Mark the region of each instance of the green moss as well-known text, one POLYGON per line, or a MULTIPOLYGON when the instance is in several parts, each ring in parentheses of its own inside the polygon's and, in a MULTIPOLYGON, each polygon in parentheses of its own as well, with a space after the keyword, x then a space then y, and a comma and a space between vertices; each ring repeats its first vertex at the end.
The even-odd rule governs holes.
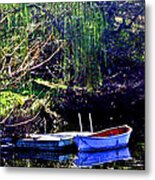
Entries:
POLYGON ((0 92, 0 117, 4 117, 7 116, 8 113, 16 106, 20 107, 21 106, 23 105, 25 100, 25 96, 22 96, 16 93, 14 93, 10 91, 2 91, 4 92, 0 92))

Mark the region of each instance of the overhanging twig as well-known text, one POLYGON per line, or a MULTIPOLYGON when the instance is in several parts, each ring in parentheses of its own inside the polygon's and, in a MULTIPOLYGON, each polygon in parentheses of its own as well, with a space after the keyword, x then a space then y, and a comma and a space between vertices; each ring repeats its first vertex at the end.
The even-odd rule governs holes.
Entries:
POLYGON ((23 122, 21 122, 13 124, 8 124, 4 126, 8 127, 15 127, 27 124, 30 122, 34 121, 38 116, 40 114, 40 110, 34 117, 23 122))

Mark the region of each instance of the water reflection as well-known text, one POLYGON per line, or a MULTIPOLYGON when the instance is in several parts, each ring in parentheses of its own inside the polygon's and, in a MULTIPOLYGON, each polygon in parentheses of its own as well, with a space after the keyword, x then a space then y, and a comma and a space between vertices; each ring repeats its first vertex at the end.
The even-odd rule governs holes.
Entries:
POLYGON ((99 152, 79 152, 77 157, 74 161, 75 165, 78 167, 90 167, 103 164, 105 163, 117 161, 122 160, 127 160, 131 159, 131 155, 128 147, 123 148, 119 149, 105 151, 99 152))
POLYGON ((26 151, 24 152, 18 152, 18 158, 21 159, 37 159, 44 160, 53 161, 57 161, 61 163, 62 162, 67 161, 71 159, 73 155, 71 154, 56 153, 54 152, 38 151, 26 151))
POLYGON ((13 166, 18 167, 16 166, 37 167, 55 167, 59 168, 63 167, 72 168, 94 167, 98 165, 102 165, 106 163, 115 162, 122 160, 125 161, 131 159, 131 155, 128 147, 125 147, 125 148, 113 150, 98 152, 79 152, 75 154, 65 153, 46 151, 37 151, 29 150, 25 151, 17 149, 10 148, 1 150, 1 166, 13 166))

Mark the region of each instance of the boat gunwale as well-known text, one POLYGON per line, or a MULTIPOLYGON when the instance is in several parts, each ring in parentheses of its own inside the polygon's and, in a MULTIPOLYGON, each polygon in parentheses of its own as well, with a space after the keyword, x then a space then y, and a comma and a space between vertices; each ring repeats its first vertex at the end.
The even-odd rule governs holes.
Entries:
POLYGON ((42 137, 35 138, 32 137, 28 138, 23 138, 18 140, 18 143, 20 141, 33 142, 59 142, 65 140, 70 140, 73 138, 71 137, 61 137, 57 139, 56 138, 54 139, 50 138, 52 139, 39 139, 42 137))
POLYGON ((19 140, 30 141, 34 141, 38 142, 45 141, 57 141, 70 140, 74 138, 79 135, 82 136, 89 136, 93 134, 90 132, 76 132, 72 131, 74 132, 60 132, 52 134, 30 134, 29 137, 26 137, 18 140, 21 141, 19 140), (45 138, 45 139, 42 138, 46 137, 45 138), (47 140, 46 138, 47 136, 47 140))
POLYGON ((114 127, 105 129, 91 134, 90 136, 82 136, 78 135, 74 138, 78 137, 79 138, 91 139, 96 140, 94 139, 99 140, 105 139, 103 140, 109 140, 109 138, 117 138, 125 136, 129 134, 131 134, 131 133, 133 130, 131 127, 125 124, 125 125, 114 127), (111 135, 103 137, 95 136, 95 133, 97 136, 97 134, 111 130, 118 128, 124 128, 122 127, 128 128, 127 132, 122 133, 117 135, 111 135))

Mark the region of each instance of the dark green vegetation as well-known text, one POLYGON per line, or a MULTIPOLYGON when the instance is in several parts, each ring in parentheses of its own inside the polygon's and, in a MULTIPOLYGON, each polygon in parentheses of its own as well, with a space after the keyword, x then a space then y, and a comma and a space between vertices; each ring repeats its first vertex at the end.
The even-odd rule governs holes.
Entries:
MULTIPOLYGON (((88 113, 92 112, 94 130, 100 130, 107 127, 123 124, 128 124, 133 127, 133 133, 131 139, 131 144, 135 144, 136 140, 144 143, 144 81, 145 29, 145 14, 144 1, 138 0, 136 1, 108 2, 71 2, 31 4, 0 4, 0 114, 1 136, 6 136, 10 135, 15 137, 24 136, 26 132, 44 133, 71 130, 79 130, 77 114, 79 111, 82 115, 84 130, 89 130, 88 113)), ((138 150, 134 152, 135 161, 139 158, 144 164, 144 147, 139 153, 138 148, 134 148, 138 150)), ((34 166, 33 163, 37 166, 37 160, 30 162, 18 161, 14 166, 34 166)), ((45 166, 59 167, 60 163, 49 162, 45 166)), ((119 169, 119 162, 110 164, 114 168, 119 169)), ((129 166, 131 166, 130 161, 122 167, 130 170, 129 166)), ((144 166, 137 165, 137 169, 143 169, 144 166)), ((38 166, 44 166, 40 164, 38 166)))

